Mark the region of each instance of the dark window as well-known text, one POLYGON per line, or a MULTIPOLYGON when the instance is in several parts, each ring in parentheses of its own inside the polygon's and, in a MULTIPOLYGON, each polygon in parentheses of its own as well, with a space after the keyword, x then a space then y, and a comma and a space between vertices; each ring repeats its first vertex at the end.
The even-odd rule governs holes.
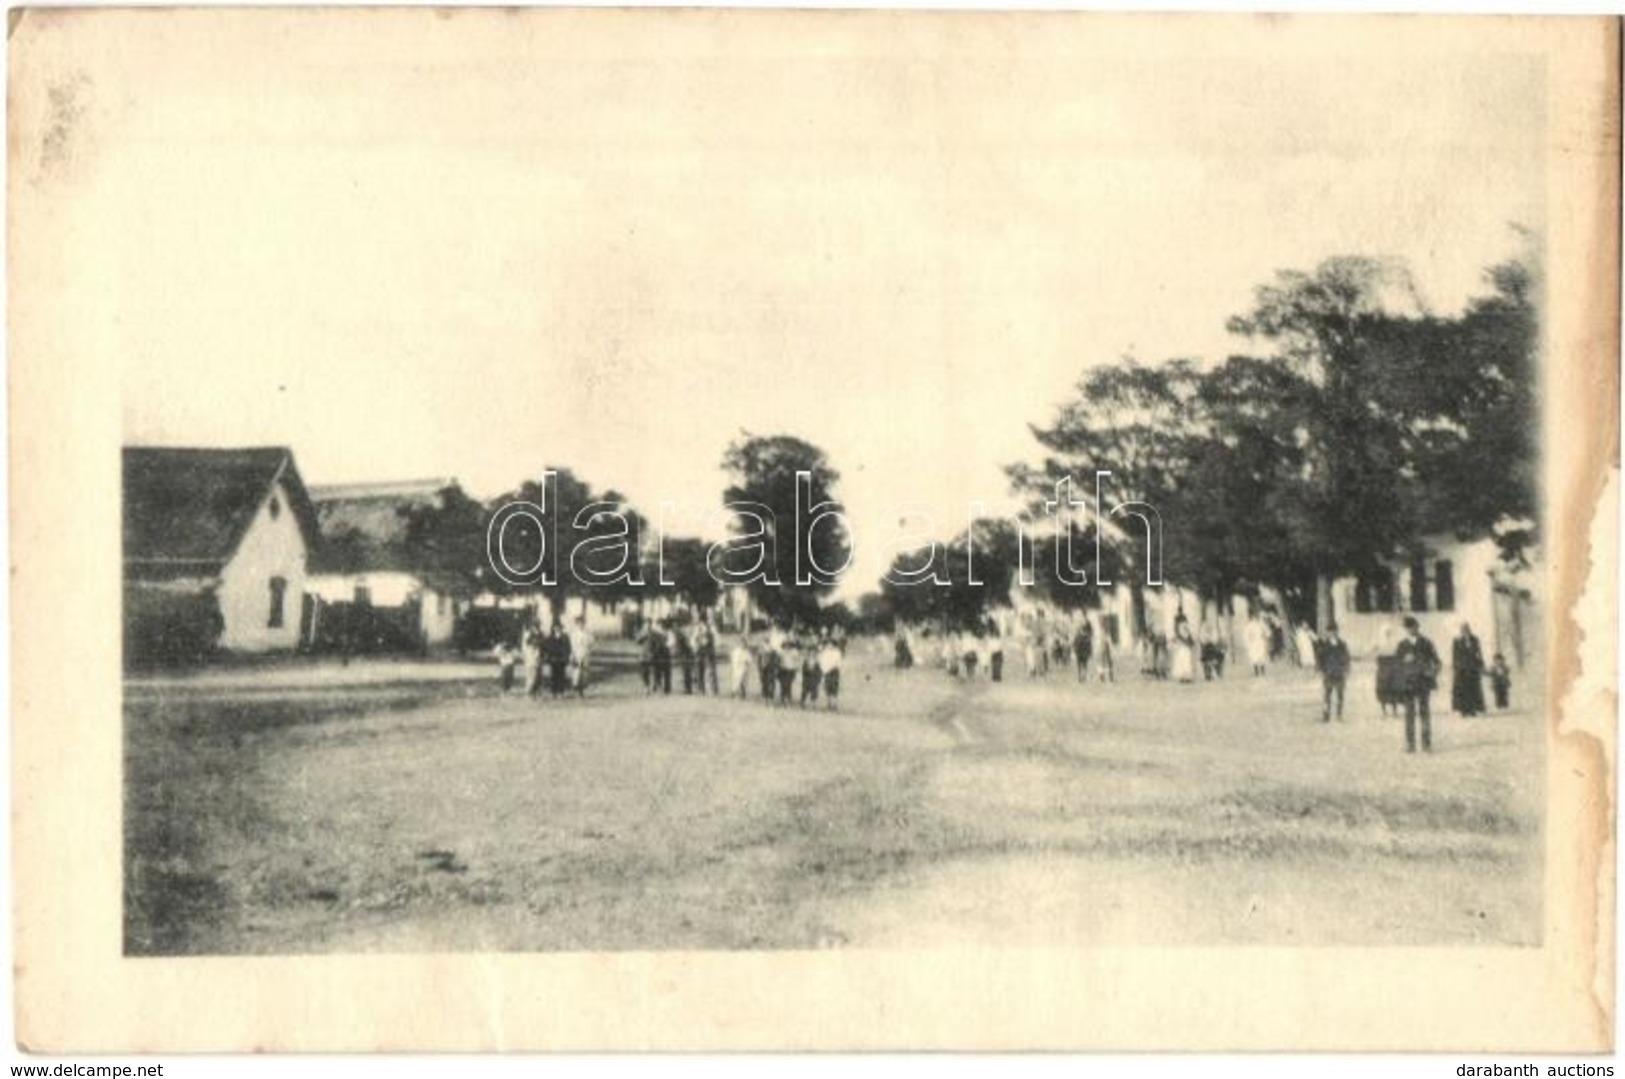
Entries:
POLYGON ((267 624, 268 628, 281 628, 284 624, 284 612, 287 582, 285 578, 279 576, 269 579, 269 615, 267 624))
POLYGON ((273 495, 268 504, 268 513, 272 520, 277 519, 280 514, 281 508, 279 499, 273 495))
POLYGON ((1427 567, 1425 562, 1419 559, 1410 564, 1410 611, 1415 612, 1424 612, 1428 610, 1428 588, 1427 567))
POLYGON ((1396 594, 1394 572, 1388 567, 1380 567, 1361 575, 1357 578, 1354 600, 1355 613, 1387 613, 1396 610, 1396 594))
POLYGON ((1448 560, 1441 560, 1435 563, 1435 603, 1437 611, 1446 612, 1453 611, 1455 607, 1453 568, 1452 562, 1448 560))

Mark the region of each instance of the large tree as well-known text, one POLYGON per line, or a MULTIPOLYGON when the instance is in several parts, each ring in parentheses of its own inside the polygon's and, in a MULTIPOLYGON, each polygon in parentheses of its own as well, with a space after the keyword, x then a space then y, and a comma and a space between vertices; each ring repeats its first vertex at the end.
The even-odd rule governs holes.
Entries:
POLYGON ((1294 534, 1294 545, 1315 574, 1317 622, 1331 619, 1330 582, 1335 576, 1359 571, 1415 542, 1417 531, 1413 508, 1415 469, 1411 453, 1412 435, 1426 403, 1403 391, 1399 372, 1414 368, 1434 325, 1424 312, 1405 268, 1387 260, 1341 257, 1324 261, 1312 272, 1282 271, 1273 282, 1256 288, 1254 310, 1230 320, 1230 329, 1274 350, 1268 358, 1307 387, 1305 405, 1290 416, 1301 452, 1298 470, 1274 496, 1294 534))
POLYGON ((1529 268, 1519 262, 1489 272, 1496 293, 1473 302, 1460 319, 1439 318, 1425 310, 1403 266, 1383 260, 1340 258, 1325 261, 1311 273, 1285 272, 1255 292, 1255 310, 1231 321, 1230 328, 1274 349, 1262 362, 1301 382, 1303 406, 1286 409, 1285 421, 1302 450, 1292 474, 1278 476, 1270 501, 1291 531, 1293 548, 1316 575, 1319 619, 1331 618, 1329 582, 1334 576, 1366 570, 1379 560, 1419 552, 1425 535, 1441 531, 1482 535, 1501 517, 1532 513, 1534 504, 1533 358, 1536 335, 1529 268))
POLYGON ((1034 544, 1011 521, 1000 519, 978 519, 965 531, 947 543, 936 543, 898 554, 882 581, 880 599, 888 616, 907 622, 933 624, 948 630, 972 628, 981 624, 994 609, 1010 606, 1020 567, 1034 558, 1034 544))
POLYGON ((661 571, 668 584, 662 583, 659 587, 669 591, 679 603, 685 604, 697 614, 708 611, 715 606, 721 594, 721 585, 711 573, 707 564, 708 544, 704 540, 686 537, 669 539, 664 542, 660 556, 662 561, 661 571))
POLYGON ((1187 359, 1149 365, 1127 356, 1120 363, 1089 368, 1077 384, 1074 396, 1062 404, 1048 426, 1031 425, 1031 432, 1046 452, 1039 464, 1017 464, 1006 469, 1017 491, 1028 498, 1030 515, 1039 522, 1050 513, 1059 482, 1070 481, 1072 497, 1088 502, 1095 497, 1097 471, 1110 472, 1097 513, 1105 520, 1054 520, 1051 537, 1040 539, 1035 567, 1052 576, 1051 584, 1075 590, 1083 586, 1054 581, 1058 537, 1072 535, 1071 568, 1082 570, 1090 582, 1123 583, 1130 587, 1137 630, 1144 632, 1145 608, 1143 590, 1147 583, 1166 578, 1159 554, 1168 548, 1164 537, 1146 520, 1110 516, 1114 507, 1128 502, 1150 507, 1161 525, 1187 473, 1192 440, 1197 436, 1199 369, 1187 359), (1094 565, 1093 537, 1097 528, 1110 540, 1115 562, 1094 565))
POLYGON ((1533 521, 1538 517, 1538 412, 1535 368, 1540 340, 1535 298, 1540 284, 1533 261, 1515 260, 1490 268, 1485 276, 1492 291, 1471 301, 1460 319, 1447 326, 1439 356, 1422 370, 1422 377, 1444 404, 1448 422, 1429 427, 1417 453, 1422 492, 1418 516, 1428 529, 1476 536, 1508 523, 1523 541, 1531 541, 1533 521))
MULTIPOLYGON (((1458 319, 1428 313, 1403 266, 1386 260, 1335 257, 1307 272, 1285 271, 1256 290, 1253 309, 1228 325, 1267 350, 1203 370, 1183 360, 1148 366, 1132 360, 1088 371, 1049 426, 1032 428, 1046 455, 1039 464, 1011 467, 1011 477, 1039 509, 1063 476, 1086 489, 1096 468, 1113 471, 1108 504, 1124 497, 1149 503, 1161 513, 1166 577, 1218 599, 1266 585, 1279 589, 1298 616, 1331 617, 1329 581, 1398 556, 1419 553, 1425 536, 1444 531, 1529 538, 1507 520, 1534 517, 1536 503, 1534 360, 1538 338, 1534 299, 1539 274, 1522 260, 1490 269, 1491 294, 1473 300, 1458 319)), ((1131 561, 1131 582, 1143 580, 1142 547, 1120 542, 1110 548, 1131 561)))
POLYGON ((440 491, 437 499, 401 507, 402 543, 413 552, 414 562, 421 567, 456 578, 465 586, 472 588, 479 579, 486 553, 486 509, 479 502, 466 494, 459 485, 453 484, 440 491))
POLYGON ((792 435, 756 436, 746 432, 724 452, 723 466, 731 478, 723 494, 735 536, 718 550, 711 566, 721 579, 742 579, 755 606, 775 620, 816 618, 820 599, 830 593, 852 558, 851 539, 834 492, 840 476, 821 449, 792 435))
POLYGON ((507 580, 488 567, 485 581, 496 593, 530 595, 546 601, 554 618, 561 618, 569 598, 610 600, 631 594, 640 569, 643 518, 614 490, 599 492, 568 468, 545 469, 541 478, 524 481, 519 487, 493 501, 490 512, 500 518, 501 552, 509 567, 524 570, 543 564, 551 570, 550 578, 507 580), (521 503, 537 508, 515 513, 521 503))
POLYGON ((1199 594, 1223 606, 1234 594, 1253 594, 1262 585, 1271 585, 1290 598, 1303 595, 1313 586, 1313 573, 1298 551, 1299 482, 1304 472, 1304 413, 1312 404, 1313 388, 1281 365, 1242 357, 1234 357, 1202 375, 1198 393, 1199 422, 1185 446, 1187 456, 1178 482, 1169 496, 1164 517, 1167 578, 1195 588, 1199 594))

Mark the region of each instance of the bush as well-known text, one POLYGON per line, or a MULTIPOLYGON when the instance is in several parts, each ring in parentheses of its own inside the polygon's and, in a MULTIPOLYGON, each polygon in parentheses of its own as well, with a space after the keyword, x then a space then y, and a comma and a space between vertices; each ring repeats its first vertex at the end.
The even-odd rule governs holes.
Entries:
POLYGON ((176 591, 138 585, 124 588, 124 660, 127 668, 177 666, 197 663, 210 657, 217 651, 224 628, 224 620, 216 595, 211 591, 176 591))

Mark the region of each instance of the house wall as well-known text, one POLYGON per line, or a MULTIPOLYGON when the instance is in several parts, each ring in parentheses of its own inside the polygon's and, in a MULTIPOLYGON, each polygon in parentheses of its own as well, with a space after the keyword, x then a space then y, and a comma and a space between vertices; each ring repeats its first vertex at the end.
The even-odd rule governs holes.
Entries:
POLYGON ((299 643, 301 600, 305 590, 307 548, 285 486, 279 482, 261 503, 234 556, 223 569, 218 595, 224 626, 220 646, 234 651, 259 652, 292 649, 299 643), (270 626, 272 578, 284 579, 281 626, 270 626), (270 508, 274 497, 280 511, 273 517, 270 508))
POLYGON ((308 578, 306 589, 326 602, 354 602, 358 588, 367 588, 372 606, 391 607, 403 605, 423 587, 415 574, 398 571, 379 571, 357 574, 324 574, 308 578))
POLYGON ((1357 581, 1353 578, 1340 579, 1332 585, 1335 614, 1339 629, 1355 655, 1372 656, 1391 650, 1401 634, 1401 620, 1409 614, 1418 620, 1422 633, 1443 651, 1465 621, 1484 642, 1486 655, 1506 647, 1498 639, 1494 592, 1499 553, 1494 540, 1486 539, 1463 543, 1452 538, 1439 538, 1429 543, 1426 611, 1413 610, 1409 564, 1394 564, 1396 608, 1392 611, 1360 612, 1356 609, 1357 581), (1455 598, 1450 610, 1437 610, 1435 563, 1445 559, 1452 564, 1455 598))
POLYGON ((462 604, 455 597, 425 585, 417 575, 402 571, 374 571, 360 574, 326 574, 311 576, 306 583, 306 591, 326 603, 354 603, 358 588, 366 588, 372 607, 389 608, 404 606, 415 598, 421 598, 418 623, 426 644, 432 647, 452 641, 462 604))
POLYGON ((453 637, 460 608, 458 599, 446 593, 426 586, 422 589, 421 626, 425 642, 431 647, 449 643, 453 637))

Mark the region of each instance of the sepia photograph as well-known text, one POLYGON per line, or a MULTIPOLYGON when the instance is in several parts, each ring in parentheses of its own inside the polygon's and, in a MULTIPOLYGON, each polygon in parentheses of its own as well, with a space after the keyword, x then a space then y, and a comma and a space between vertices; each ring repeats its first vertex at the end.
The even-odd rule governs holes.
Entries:
MULTIPOLYGON (((16 565, 15 624, 72 618, 61 662, 36 652, 39 689, 88 680, 96 689, 29 696, 19 653, 17 752, 96 758, 96 801, 48 815, 16 787, 19 846, 104 834, 79 868, 97 915, 83 961, 152 980, 151 1048, 503 1047, 354 1021, 354 1041, 244 1018, 188 1036, 177 982, 247 957, 285 972, 477 969, 547 973, 575 963, 810 963, 828 979, 877 961, 952 982, 955 963, 1146 962, 1332 964, 1276 979, 1270 1001, 1384 956, 1471 980, 1502 961, 1552 972, 1524 983, 1572 1020, 1507 1024, 1463 995, 1451 1023, 1297 1030, 1284 1003, 1239 1027, 1148 1035, 1181 979, 1161 976, 1122 1040, 1039 1016, 1030 1027, 778 1028, 684 995, 704 1022, 518 1041, 531 1047, 1282 1048, 1605 1048, 1612 1043, 1614 551, 1618 446, 1618 26, 1608 20, 846 12, 408 10, 66 11, 16 10, 9 48, 13 546, 86 566, 80 586, 52 597, 16 565)), ((71 1046, 130 1038, 56 1018, 19 967, 20 1014, 71 1046)), ((24 849, 16 932, 67 931, 50 889, 30 889, 24 849)), ((1349 973, 1375 1016, 1395 983, 1349 973)))

